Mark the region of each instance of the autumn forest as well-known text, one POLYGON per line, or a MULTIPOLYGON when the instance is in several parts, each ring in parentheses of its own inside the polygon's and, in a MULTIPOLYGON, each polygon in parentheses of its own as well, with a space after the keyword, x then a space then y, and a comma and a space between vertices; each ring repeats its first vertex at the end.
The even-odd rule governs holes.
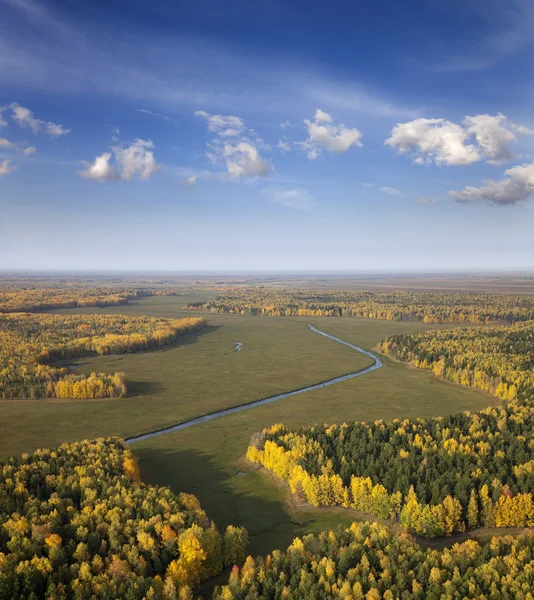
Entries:
MULTIPOLYGON (((21 415, 42 414, 45 429, 49 417, 99 399, 101 414, 120 401, 124 424, 144 409, 142 387, 128 357, 164 362, 161 387, 171 372, 193 368, 186 358, 203 342, 207 358, 202 377, 210 381, 209 397, 220 394, 215 375, 230 372, 237 383, 256 377, 265 388, 249 401, 305 386, 301 383, 281 389, 274 373, 262 372, 260 362, 247 372, 248 353, 287 352, 288 372, 302 368, 287 344, 287 331, 295 331, 330 354, 333 363, 364 350, 379 368, 343 384, 305 375, 313 392, 298 391, 313 416, 306 418, 283 411, 293 399, 279 399, 267 409, 252 407, 239 418, 250 424, 241 435, 237 419, 226 408, 246 403, 241 397, 208 404, 200 387, 190 408, 190 420, 166 419, 160 427, 135 425, 128 436, 77 437, 54 431, 56 443, 45 449, 29 445, 26 452, 0 460, 0 599, 73 599, 190 600, 201 597, 216 600, 331 599, 363 600, 487 598, 532 598, 534 578, 534 295, 486 292, 395 290, 313 289, 220 283, 149 284, 0 280, 0 405, 21 415), (250 520, 237 509, 222 519, 216 502, 255 476, 257 492, 276 499, 294 522, 309 514, 331 518, 331 526, 297 530, 292 543, 255 553, 254 501, 249 499, 250 520), (380 404, 380 394, 394 394, 398 377, 408 377, 429 404, 436 389, 452 398, 470 389, 479 403, 470 410, 413 414, 410 395, 400 398, 397 415, 373 419, 349 410, 362 402, 362 387, 375 380, 376 395, 368 400, 380 404), (238 441, 232 482, 215 481, 205 496, 200 472, 189 474, 182 434, 175 426, 198 428, 198 443, 213 443, 218 453, 231 437, 238 441), (147 450, 134 434, 173 440, 180 452, 171 455, 154 484, 150 466, 160 464, 157 442, 147 450), (204 414, 227 429, 224 435, 199 425, 204 414), (307 329, 308 323, 335 338, 326 341, 307 329), (235 326, 238 337, 216 337, 235 326), (336 410, 345 397, 348 409, 336 410), (357 344, 346 350, 338 342, 357 344), (174 478, 173 469, 188 476, 174 478)), ((171 388, 172 403, 180 404, 182 389, 171 388)), ((154 412, 163 399, 158 387, 152 398, 154 412)))

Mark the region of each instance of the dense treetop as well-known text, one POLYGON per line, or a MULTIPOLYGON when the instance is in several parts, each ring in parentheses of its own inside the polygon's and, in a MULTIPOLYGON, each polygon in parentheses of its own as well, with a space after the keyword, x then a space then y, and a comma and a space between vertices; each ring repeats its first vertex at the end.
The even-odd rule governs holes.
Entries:
POLYGON ((124 378, 118 374, 112 375, 94 375, 89 376, 69 374, 68 368, 55 368, 49 363, 62 359, 77 358, 94 354, 119 354, 159 347, 174 342, 184 335, 202 328, 207 322, 199 318, 177 320, 148 317, 137 317, 118 315, 57 315, 24 313, 0 314, 0 398, 36 398, 40 397, 81 398, 116 397, 126 393, 124 378))
POLYGON ((186 494, 175 495, 169 488, 146 486, 140 480, 138 469, 132 454, 119 439, 109 438, 63 445, 56 449, 35 451, 0 463, 0 600, 108 599, 191 599, 190 588, 221 571, 223 566, 243 563, 247 542, 246 530, 230 526, 222 536, 210 521, 194 496, 186 494))
POLYGON ((379 524, 354 523, 349 528, 339 532, 330 531, 295 539, 286 552, 275 551, 265 558, 253 559, 249 557, 241 569, 234 567, 227 585, 215 592, 212 600, 450 600, 456 599, 511 600, 531 600, 534 587, 534 538, 530 535, 524 535, 516 539, 509 537, 493 538, 491 542, 483 546, 474 541, 467 541, 442 551, 424 550, 405 535, 395 535, 379 524))
POLYGON ((189 310, 204 309, 214 312, 275 316, 350 316, 401 321, 421 321, 429 323, 510 323, 534 319, 534 296, 455 292, 372 291, 323 290, 277 289, 257 287, 223 291, 213 301, 192 303, 188 305, 189 310))

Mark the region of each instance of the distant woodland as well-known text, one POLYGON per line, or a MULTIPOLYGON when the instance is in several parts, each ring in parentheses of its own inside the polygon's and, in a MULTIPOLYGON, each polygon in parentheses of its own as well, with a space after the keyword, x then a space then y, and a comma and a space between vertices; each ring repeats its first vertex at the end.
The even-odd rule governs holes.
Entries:
POLYGON ((59 308, 94 307, 100 307, 124 305, 131 299, 156 295, 168 295, 174 293, 170 290, 160 290, 148 287, 140 288, 100 287, 73 285, 51 285, 43 286, 25 285, 20 284, 6 284, 0 285, 0 313, 21 312, 29 312, 59 308))
POLYGON ((280 290, 256 287, 226 291, 219 294, 213 301, 190 303, 187 308, 191 310, 200 309, 218 312, 248 315, 279 316, 343 316, 400 321, 419 321, 427 323, 513 323, 534 319, 534 296, 451 292, 369 291, 323 290, 280 290))
POLYGON ((55 361, 94 355, 119 354, 152 349, 176 342, 184 335, 201 330, 206 324, 206 320, 199 318, 177 320, 116 315, 59 315, 24 313, 0 314, 0 398, 94 398, 121 397, 126 394, 126 382, 123 374, 117 373, 110 375, 93 373, 89 376, 69 373, 69 369, 50 366, 55 361))
POLYGON ((436 376, 441 377, 453 382, 485 390, 506 401, 534 399, 534 320, 508 327, 474 328, 461 328, 433 331, 412 335, 396 335, 378 345, 382 352, 419 368, 432 370, 436 376))
POLYGON ((142 484, 134 456, 119 439, 109 438, 63 445, 53 450, 41 450, 0 462, 0 599, 5 600, 59 600, 74 599, 79 600, 154 599, 158 598, 188 600, 192 598, 191 588, 200 582, 221 572, 223 567, 244 563, 248 539, 245 529, 230 526, 221 534, 209 519, 194 496, 187 494, 175 495, 169 488, 148 486, 142 484))

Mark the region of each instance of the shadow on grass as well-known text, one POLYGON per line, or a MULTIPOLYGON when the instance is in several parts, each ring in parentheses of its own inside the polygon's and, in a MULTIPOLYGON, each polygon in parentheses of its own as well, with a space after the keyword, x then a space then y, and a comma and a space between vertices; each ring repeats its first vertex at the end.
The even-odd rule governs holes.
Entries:
POLYGON ((221 325, 209 325, 209 324, 202 329, 196 332, 190 333, 185 336, 174 343, 163 347, 144 351, 147 352, 164 353, 169 351, 177 347, 181 346, 185 346, 195 344, 198 342, 198 338, 207 334, 213 333, 224 326, 221 325))
POLYGON ((253 555, 266 554, 277 548, 285 550, 295 537, 306 533, 306 520, 299 522, 290 513, 283 501, 283 495, 274 486, 265 487, 265 481, 257 471, 249 471, 237 477, 238 469, 233 467, 223 468, 215 462, 214 457, 208 453, 191 450, 176 450, 168 448, 140 447, 132 446, 139 461, 143 481, 147 483, 170 486, 176 494, 183 492, 194 494, 199 500, 208 517, 213 520, 221 531, 228 525, 241 525, 247 529, 249 536, 249 553, 253 555))

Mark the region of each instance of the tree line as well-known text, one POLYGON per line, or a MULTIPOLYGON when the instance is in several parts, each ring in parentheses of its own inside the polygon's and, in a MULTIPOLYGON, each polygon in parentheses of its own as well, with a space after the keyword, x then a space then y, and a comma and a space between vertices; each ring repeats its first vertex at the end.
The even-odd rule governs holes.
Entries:
POLYGON ((534 297, 519 295, 493 294, 466 292, 365 291, 330 290, 280 289, 259 287, 223 291, 213 300, 206 302, 194 302, 187 305, 187 309, 247 315, 274 316, 343 316, 400 321, 418 321, 428 323, 513 323, 534 319, 534 297))
POLYGON ((89 376, 70 373, 67 367, 56 367, 51 364, 56 361, 94 355, 120 354, 152 349, 173 343, 185 335, 202 329, 207 323, 203 318, 173 319, 116 315, 60 315, 25 313, 0 314, 0 398, 92 398, 121 397, 126 394, 126 382, 123 374, 117 373, 110 375, 93 373, 89 376))
POLYGON ((484 390, 506 401, 534 399, 534 320, 508 327, 476 328, 459 328, 448 330, 439 330, 411 335, 395 335, 378 345, 380 351, 419 368, 432 370, 435 375, 456 383, 484 390))
POLYGON ((100 307, 126 305, 131 299, 159 295, 173 295, 177 293, 171 289, 158 289, 150 287, 126 287, 116 286, 104 287, 75 284, 48 283, 48 285, 25 283, 0 283, 0 313, 29 312, 61 308, 100 307))
POLYGON ((244 563, 248 539, 246 529, 230 526, 222 534, 209 519, 194 496, 187 494, 175 495, 169 488, 143 485, 134 455, 116 437, 63 445, 53 450, 40 450, 0 462, 0 598, 7 600, 48 600, 137 599, 190 600, 193 596, 191 589, 200 582, 220 573, 224 567, 244 563))

